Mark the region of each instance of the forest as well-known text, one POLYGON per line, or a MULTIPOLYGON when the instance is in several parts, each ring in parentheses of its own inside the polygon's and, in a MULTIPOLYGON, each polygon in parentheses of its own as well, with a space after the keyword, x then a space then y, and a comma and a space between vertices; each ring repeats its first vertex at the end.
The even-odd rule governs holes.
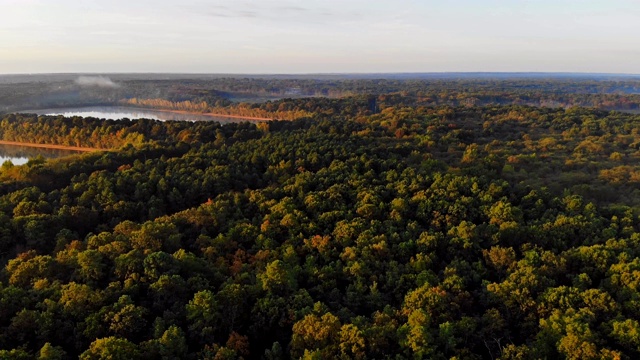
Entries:
MULTIPOLYGON (((0 140, 93 147, 103 150, 51 160, 36 157, 20 167, 5 161, 0 170, 0 359, 638 359, 640 353, 640 115, 610 109, 638 109, 637 81, 509 80, 404 81, 344 80, 336 88, 340 96, 289 97, 250 104, 227 100, 220 94, 264 81, 249 78, 209 92, 219 99, 201 97, 138 96, 141 105, 178 108, 188 103, 207 111, 217 108, 271 116, 279 120, 250 123, 185 122, 7 114, 0 116, 0 140)), ((322 91, 323 81, 277 79, 270 82, 322 91)))
POLYGON ((459 74, 447 74, 433 75, 409 74, 402 76, 387 74, 292 76, 257 76, 243 75, 231 76, 163 74, 113 74, 108 77, 89 75, 90 82, 80 81, 87 76, 62 75, 0 76, 0 114, 42 108, 105 105, 125 105, 197 112, 216 112, 241 116, 251 108, 263 117, 290 120, 311 115, 285 113, 267 114, 265 105, 285 99, 298 105, 297 101, 322 98, 341 99, 357 96, 384 96, 392 105, 417 106, 455 106, 522 105, 549 107, 589 107, 605 110, 640 111, 640 83, 637 76, 560 76, 556 74, 511 74, 475 76, 459 74))

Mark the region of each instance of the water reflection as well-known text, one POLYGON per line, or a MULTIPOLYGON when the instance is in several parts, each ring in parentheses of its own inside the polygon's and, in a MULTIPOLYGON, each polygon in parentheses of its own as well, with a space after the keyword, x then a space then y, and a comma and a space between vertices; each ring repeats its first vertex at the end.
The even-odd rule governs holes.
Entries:
POLYGON ((100 119, 107 119, 116 120, 125 118, 132 119, 136 119, 143 118, 159 120, 196 121, 217 121, 221 123, 230 123, 252 121, 250 120, 199 114, 182 113, 158 110, 144 109, 116 106, 96 106, 94 107, 82 107, 64 108, 31 110, 24 110, 19 112, 24 113, 34 113, 40 115, 62 115, 66 117, 80 116, 81 117, 92 117, 100 119))
POLYGON ((62 157, 80 153, 81 152, 66 150, 54 149, 38 148, 21 146, 0 144, 0 165, 9 159, 14 165, 22 165, 28 162, 28 160, 40 156, 49 159, 62 157))

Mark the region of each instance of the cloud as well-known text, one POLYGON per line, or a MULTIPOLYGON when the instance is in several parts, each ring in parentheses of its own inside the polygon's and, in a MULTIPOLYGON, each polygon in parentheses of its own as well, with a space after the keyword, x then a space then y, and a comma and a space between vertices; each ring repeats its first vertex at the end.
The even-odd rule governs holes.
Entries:
POLYGON ((335 16, 334 12, 327 8, 309 7, 297 4, 292 4, 287 1, 276 0, 258 5, 246 2, 236 2, 233 6, 219 5, 214 5, 201 3, 191 9, 201 15, 209 16, 219 18, 232 18, 261 19, 273 21, 296 21, 301 22, 316 21, 335 16))
POLYGON ((239 11, 237 14, 241 17, 251 18, 255 18, 258 17, 258 13, 254 11, 249 11, 245 10, 243 11, 239 11))
POLYGON ((215 11, 206 12, 205 14, 212 17, 225 18, 256 18, 260 16, 256 11, 242 10, 227 11, 222 9, 219 9, 215 11))
POLYGON ((297 6, 282 6, 278 8, 281 10, 287 11, 302 12, 307 12, 312 10, 310 9, 297 6))
POLYGON ((97 87, 112 88, 116 88, 120 86, 107 77, 103 76, 79 76, 75 81, 76 84, 85 87, 97 87))
POLYGON ((231 18, 232 17, 231 15, 218 12, 208 12, 206 15, 213 17, 227 18, 231 18))

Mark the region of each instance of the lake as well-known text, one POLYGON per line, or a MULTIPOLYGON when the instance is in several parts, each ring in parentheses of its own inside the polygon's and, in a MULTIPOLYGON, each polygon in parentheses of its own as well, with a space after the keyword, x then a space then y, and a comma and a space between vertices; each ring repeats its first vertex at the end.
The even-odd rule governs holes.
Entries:
POLYGON ((22 165, 28 162, 29 159, 34 158, 40 155, 48 159, 57 158, 82 153, 77 151, 53 149, 28 147, 22 146, 0 144, 0 165, 9 159, 14 165, 22 165))
POLYGON ((132 119, 136 119, 143 118, 159 120, 196 121, 217 121, 221 123, 252 122, 256 121, 242 119, 201 114, 192 114, 158 110, 148 109, 143 109, 119 106, 93 106, 91 107, 76 107, 17 111, 21 113, 34 113, 40 115, 62 115, 66 117, 80 116, 81 117, 92 117, 100 119, 107 119, 116 120, 125 118, 132 119))

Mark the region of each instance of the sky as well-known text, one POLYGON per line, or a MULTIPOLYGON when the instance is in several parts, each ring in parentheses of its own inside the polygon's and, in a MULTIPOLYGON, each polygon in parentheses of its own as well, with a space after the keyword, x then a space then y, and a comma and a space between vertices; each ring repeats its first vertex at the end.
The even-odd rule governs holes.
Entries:
POLYGON ((253 1, 231 0, 0 0, 0 73, 99 72, 250 73, 254 74, 291 73, 468 72, 583 72, 640 74, 640 1, 636 0, 337 0, 267 0, 253 1))

